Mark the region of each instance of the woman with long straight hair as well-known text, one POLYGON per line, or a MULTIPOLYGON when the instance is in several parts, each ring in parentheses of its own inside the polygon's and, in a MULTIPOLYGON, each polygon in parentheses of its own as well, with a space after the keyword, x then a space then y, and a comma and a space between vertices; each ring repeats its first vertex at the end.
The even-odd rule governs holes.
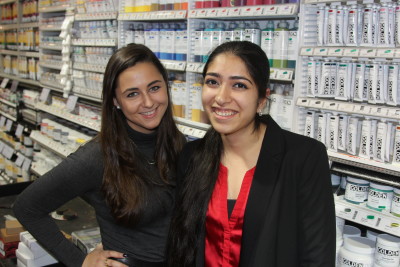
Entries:
POLYGON ((175 193, 175 168, 177 157, 185 141, 175 124, 173 118, 166 71, 153 52, 143 45, 131 44, 116 51, 109 60, 104 74, 101 130, 98 136, 80 148, 56 167, 37 180, 19 195, 13 209, 18 219, 39 242, 61 262, 70 267, 85 266, 120 266, 153 267, 165 265, 165 247, 175 193), (70 200, 78 196, 83 198, 94 208, 103 244, 87 255, 65 238, 49 215, 53 211, 70 200))
POLYGON ((317 267, 333 267, 335 263, 335 213, 330 181, 328 159, 325 146, 316 140, 281 129, 270 116, 261 114, 266 103, 269 78, 269 67, 267 57, 260 47, 252 43, 244 41, 223 43, 211 53, 203 71, 204 83, 202 91, 202 102, 212 126, 203 138, 187 144, 182 151, 178 167, 178 193, 176 207, 171 224, 167 255, 168 265, 172 267, 188 266, 207 267, 295 267, 300 266, 317 267))

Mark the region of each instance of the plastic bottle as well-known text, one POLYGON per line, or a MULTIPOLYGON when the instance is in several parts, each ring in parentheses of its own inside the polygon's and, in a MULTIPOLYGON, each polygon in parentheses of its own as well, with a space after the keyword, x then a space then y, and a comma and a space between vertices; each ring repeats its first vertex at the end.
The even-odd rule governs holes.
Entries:
POLYGON ((247 1, 246 5, 249 6, 257 5, 261 5, 263 4, 263 0, 247 0, 247 1))
POLYGON ((234 41, 242 41, 243 39, 244 32, 246 25, 244 21, 241 21, 238 26, 238 27, 234 29, 234 41))
POLYGON ((234 39, 234 30, 237 26, 237 23, 232 21, 231 21, 228 26, 228 27, 223 33, 222 41, 221 42, 223 43, 231 41, 234 39))
POLYGON ((166 10, 167 6, 167 0, 160 0, 159 3, 159 10, 162 11, 166 10))
POLYGON ((159 9, 159 0, 152 0, 151 3, 150 7, 150 11, 158 11, 159 9))
POLYGON ((160 47, 160 54, 159 58, 162 59, 170 59, 170 55, 169 50, 170 52, 170 47, 171 43, 169 39, 170 37, 170 33, 169 35, 170 29, 170 25, 167 23, 164 23, 160 24, 160 34, 159 41, 162 45, 160 47))
POLYGON ((176 27, 175 38, 175 60, 184 61, 186 61, 187 57, 187 27, 186 23, 182 23, 180 26, 179 23, 176 27))
POLYGON ((134 40, 136 44, 145 44, 145 40, 144 25, 141 23, 136 26, 135 34, 134 39, 134 40))
POLYGON ((204 3, 204 8, 209 8, 220 7, 220 5, 219 0, 205 0, 203 1, 204 3))
POLYGON ((202 21, 199 25, 199 26, 194 32, 194 62, 202 62, 202 48, 203 36, 205 27, 205 23, 203 22, 202 21))
POLYGON ((134 24, 129 24, 128 31, 127 29, 126 35, 126 39, 125 43, 126 45, 132 43, 134 43, 135 31, 134 24))
POLYGON ((261 37, 261 48, 263 49, 267 56, 269 60, 269 64, 271 68, 273 65, 273 44, 274 28, 274 24, 273 20, 269 20, 267 24, 265 29, 262 30, 261 37))
MULTIPOLYGON (((210 54, 212 50, 213 50, 219 45, 222 43, 223 33, 225 30, 225 23, 221 22, 218 22, 216 26, 216 27, 212 33, 211 49, 209 52, 210 54)), ((203 62, 205 62, 204 59, 203 62)), ((207 58, 208 60, 208 55, 207 58)))
POLYGON ((288 32, 289 37, 288 42, 288 68, 295 68, 298 51, 298 26, 299 22, 297 21, 295 21, 293 28, 289 29, 289 34, 288 32))
POLYGON ((222 0, 221 3, 221 7, 228 7, 245 6, 246 4, 246 0, 222 0))
POLYGON ((195 8, 204 8, 204 0, 196 0, 195 3, 195 8))
POLYGON ((204 30, 203 34, 202 45, 202 51, 201 56, 202 54, 201 62, 206 62, 208 58, 208 55, 212 49, 212 43, 213 33, 216 29, 216 25, 214 22, 210 22, 204 30))
POLYGON ((275 84, 273 88, 274 89, 270 96, 270 101, 271 99, 269 114, 275 121, 279 123, 281 119, 281 112, 284 98, 283 91, 283 86, 280 84, 275 84))
POLYGON ((243 40, 251 42, 260 46, 261 38, 261 31, 258 22, 254 21, 250 23, 249 27, 245 29, 244 34, 243 40))
POLYGON ((288 23, 284 20, 280 21, 277 28, 275 29, 274 34, 273 47, 274 51, 273 52, 274 56, 273 65, 274 68, 287 68, 288 62, 288 23))

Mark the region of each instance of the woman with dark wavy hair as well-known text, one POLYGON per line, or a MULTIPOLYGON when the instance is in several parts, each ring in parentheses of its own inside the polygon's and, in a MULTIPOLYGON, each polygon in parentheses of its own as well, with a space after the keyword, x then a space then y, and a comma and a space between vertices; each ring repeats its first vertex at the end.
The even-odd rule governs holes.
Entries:
POLYGON ((177 157, 185 141, 175 124, 173 118, 166 71, 155 55, 145 45, 131 44, 115 52, 107 63, 103 84, 102 123, 99 135, 80 148, 56 167, 36 181, 20 194, 14 206, 14 211, 18 219, 33 236, 55 257, 67 266, 73 267, 82 266, 125 266, 148 267, 165 266, 165 247, 175 193, 175 168, 177 157), (101 233, 102 245, 86 255, 62 235, 57 226, 48 214, 72 199, 80 196, 93 206, 101 233))
POLYGON ((267 90, 269 78, 269 67, 267 57, 260 47, 250 42, 239 41, 225 43, 216 48, 210 55, 203 72, 204 82, 202 93, 202 102, 212 126, 203 138, 187 144, 182 151, 178 167, 178 194, 176 206, 171 224, 167 255, 168 265, 172 267, 188 266, 207 267, 293 267, 297 266, 320 267, 333 267, 335 263, 335 213, 327 154, 324 145, 316 140, 281 129, 271 117, 261 114, 267 100, 267 90))

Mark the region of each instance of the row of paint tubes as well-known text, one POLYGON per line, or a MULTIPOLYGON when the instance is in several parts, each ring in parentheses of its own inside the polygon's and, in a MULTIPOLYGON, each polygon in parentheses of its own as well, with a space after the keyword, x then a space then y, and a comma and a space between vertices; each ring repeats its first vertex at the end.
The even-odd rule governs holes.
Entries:
POLYGON ((318 113, 314 111, 307 111, 305 123, 304 135, 316 139, 325 144, 328 150, 334 152, 345 152, 352 155, 387 163, 400 164, 400 126, 393 122, 380 121, 366 117, 364 118, 345 115, 339 115, 328 113, 318 113))
POLYGON ((25 78, 33 80, 37 80, 38 78, 38 66, 39 60, 35 58, 19 57, 13 57, 8 55, 3 58, 2 63, 3 61, 3 69, 4 73, 18 76, 22 78, 25 78))
POLYGON ((367 46, 390 47, 400 46, 400 4, 393 3, 389 3, 358 5, 343 6, 335 4, 328 6, 320 6, 317 11, 317 44, 320 46, 367 46))
POLYGON ((366 62, 353 63, 349 62, 332 62, 327 60, 325 61, 309 61, 307 65, 307 97, 333 98, 338 100, 362 102, 367 102, 370 104, 384 104, 392 106, 396 106, 400 104, 400 80, 399 65, 395 64, 383 64, 374 62, 370 63, 366 62))

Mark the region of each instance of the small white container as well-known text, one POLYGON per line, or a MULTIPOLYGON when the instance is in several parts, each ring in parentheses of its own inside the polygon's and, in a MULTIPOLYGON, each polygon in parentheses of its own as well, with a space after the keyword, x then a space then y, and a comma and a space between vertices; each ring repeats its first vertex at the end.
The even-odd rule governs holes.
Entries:
POLYGON ((377 236, 375 252, 375 266, 394 267, 398 267, 400 263, 400 238, 387 234, 381 234, 377 236))
POLYGON ((377 236, 380 234, 378 233, 373 231, 369 229, 366 232, 366 237, 371 240, 375 242, 376 242, 377 236))
POLYGON ((365 180, 349 177, 347 177, 347 180, 345 194, 344 199, 349 202, 356 204, 360 204, 366 202, 368 197, 369 182, 365 180))
POLYGON ((374 262, 375 243, 367 238, 363 237, 348 237, 344 239, 344 244, 340 250, 338 258, 338 267, 359 266, 368 267, 372 267, 374 262))
POLYGON ((391 213, 396 216, 399 217, 400 217, 400 189, 396 188, 394 188, 393 191, 393 196, 391 206, 391 213))
POLYGON ((368 194, 367 207, 378 211, 387 210, 389 211, 390 209, 393 196, 393 187, 379 184, 371 182, 369 188, 368 194))

